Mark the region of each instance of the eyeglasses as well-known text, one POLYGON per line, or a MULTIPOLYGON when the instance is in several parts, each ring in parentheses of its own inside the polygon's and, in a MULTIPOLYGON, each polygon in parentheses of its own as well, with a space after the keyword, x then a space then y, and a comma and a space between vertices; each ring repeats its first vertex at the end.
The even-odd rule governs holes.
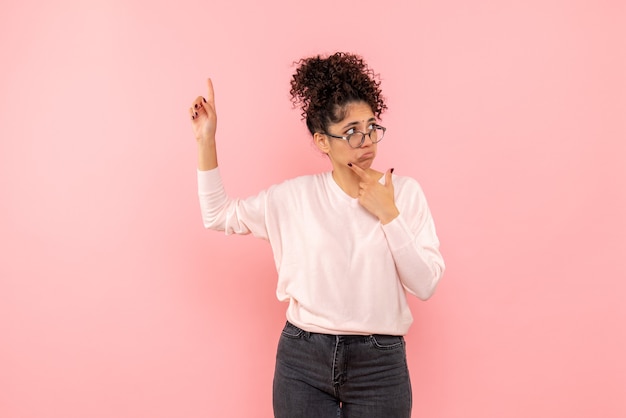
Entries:
POLYGON ((379 125, 374 125, 374 128, 367 133, 356 131, 354 133, 344 136, 338 136, 328 133, 324 133, 324 134, 333 138, 346 140, 352 148, 360 148, 363 144, 367 135, 373 143, 378 143, 383 139, 386 129, 386 128, 379 125))

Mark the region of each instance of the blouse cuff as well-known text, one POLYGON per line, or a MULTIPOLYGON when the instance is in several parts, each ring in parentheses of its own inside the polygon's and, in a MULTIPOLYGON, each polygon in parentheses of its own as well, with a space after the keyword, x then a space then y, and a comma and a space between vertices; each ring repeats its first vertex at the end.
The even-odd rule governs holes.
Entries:
POLYGON ((198 189, 200 193, 204 192, 208 192, 216 190, 223 188, 222 180, 220 172, 218 167, 210 170, 202 171, 197 169, 198 189))
POLYGON ((413 235, 401 214, 390 222, 382 226, 382 227, 387 239, 389 247, 392 251, 401 249, 412 244, 413 240, 413 235))

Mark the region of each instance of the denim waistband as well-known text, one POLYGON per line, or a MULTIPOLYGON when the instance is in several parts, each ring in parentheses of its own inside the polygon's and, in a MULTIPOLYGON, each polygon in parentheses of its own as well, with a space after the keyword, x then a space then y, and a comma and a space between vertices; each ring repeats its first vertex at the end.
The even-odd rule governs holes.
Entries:
POLYGON ((386 337, 398 337, 403 339, 403 336, 399 336, 380 334, 366 334, 368 335, 360 334, 331 334, 311 332, 305 330, 299 327, 288 321, 286 321, 285 327, 291 327, 294 331, 301 332, 306 338, 310 337, 314 335, 325 337, 335 340, 339 339, 346 342, 366 342, 370 341, 371 337, 375 336, 386 337))

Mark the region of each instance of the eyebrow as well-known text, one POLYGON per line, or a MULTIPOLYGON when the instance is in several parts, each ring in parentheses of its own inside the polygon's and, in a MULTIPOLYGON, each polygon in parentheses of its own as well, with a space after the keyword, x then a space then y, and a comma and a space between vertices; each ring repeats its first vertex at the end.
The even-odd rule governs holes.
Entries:
MULTIPOLYGON (((344 126, 342 129, 343 130, 360 124, 360 122, 358 121, 353 121, 344 126)), ((373 117, 368 120, 367 119, 367 123, 374 122, 376 122, 376 119, 373 117)))

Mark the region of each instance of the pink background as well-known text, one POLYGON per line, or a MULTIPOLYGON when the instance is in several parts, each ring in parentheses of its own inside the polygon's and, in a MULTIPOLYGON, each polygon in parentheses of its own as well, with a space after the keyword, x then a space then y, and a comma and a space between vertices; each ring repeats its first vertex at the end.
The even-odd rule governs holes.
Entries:
POLYGON ((228 237, 202 229, 196 195, 196 152, 187 113, 189 103, 205 90, 205 77, 213 77, 218 104, 220 161, 229 193, 244 197, 288 177, 328 169, 328 163, 310 146, 310 136, 287 98, 293 61, 303 56, 345 50, 361 53, 382 78, 390 109, 382 121, 389 129, 375 166, 418 178, 426 191, 449 268, 434 298, 427 303, 411 300, 416 321, 407 338, 414 393, 414 417, 451 418, 626 417, 626 168, 626 5, 620 0, 443 0, 375 2, 226 1, 148 2, 121 0, 39 2, 10 0, 1 2, 0 30, 0 416, 8 418, 195 417, 270 417, 275 346, 284 321, 284 306, 275 300, 275 272, 268 244, 249 237, 228 237))

